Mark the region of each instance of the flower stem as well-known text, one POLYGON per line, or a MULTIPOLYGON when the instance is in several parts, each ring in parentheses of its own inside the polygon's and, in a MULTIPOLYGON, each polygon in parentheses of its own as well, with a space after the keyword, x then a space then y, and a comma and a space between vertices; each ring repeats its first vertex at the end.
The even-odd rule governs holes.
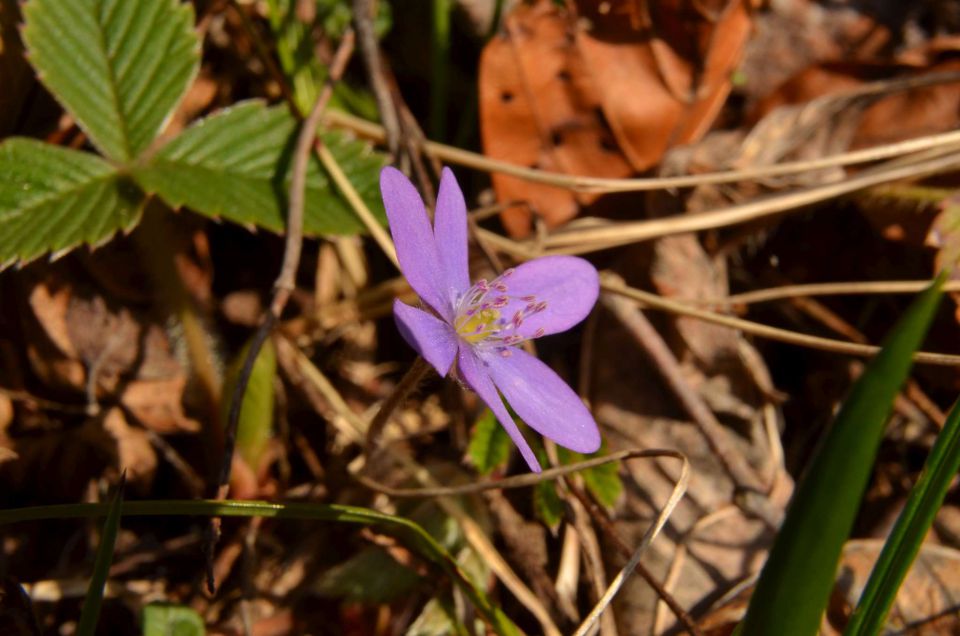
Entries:
POLYGON ((378 439, 390 416, 419 384, 431 366, 422 357, 418 356, 396 387, 392 394, 388 397, 370 423, 367 431, 365 449, 366 455, 370 456, 375 449, 378 439))

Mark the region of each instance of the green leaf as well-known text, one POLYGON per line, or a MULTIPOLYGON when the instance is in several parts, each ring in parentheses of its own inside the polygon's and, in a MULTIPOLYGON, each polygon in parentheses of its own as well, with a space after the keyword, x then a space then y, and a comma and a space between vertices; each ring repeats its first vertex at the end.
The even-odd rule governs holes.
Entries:
MULTIPOLYGON (((350 0, 317 0, 315 4, 316 14, 312 23, 305 22, 298 16, 296 8, 298 0, 266 0, 267 14, 276 45, 276 51, 280 66, 292 89, 294 103, 301 114, 309 113, 328 76, 328 70, 316 54, 314 33, 319 29, 328 39, 339 40, 352 25, 353 12, 350 0)), ((329 107, 347 110, 368 119, 377 120, 378 112, 375 100, 369 91, 354 88, 344 81, 338 81, 334 86, 329 107)), ((379 37, 389 28, 389 3, 380 3, 374 25, 379 37)))
MULTIPOLYGON (((557 490, 555 482, 551 480, 544 480, 537 483, 533 492, 533 503, 535 515, 549 527, 554 530, 563 519, 565 512, 564 504, 557 490)), ((549 459, 545 449, 538 441, 531 446, 541 465, 549 465, 549 459)))
MULTIPOLYGON (((236 447, 239 454, 254 471, 258 470, 260 461, 272 435, 275 398, 276 354, 272 341, 268 338, 257 355, 242 401, 237 428, 236 447)), ((226 425, 232 395, 239 380, 244 363, 251 344, 249 341, 230 364, 225 375, 221 404, 221 421, 226 425)))
POLYGON ((120 523, 125 482, 125 474, 117 487, 113 496, 103 527, 95 561, 93 574, 85 597, 77 627, 76 633, 80 636, 94 636, 102 604, 105 586, 108 576, 120 523))
MULTIPOLYGON (((238 223, 258 226, 276 232, 282 231, 285 224, 291 158, 298 126, 284 106, 268 108, 262 102, 251 101, 226 109, 193 125, 165 146, 146 164, 134 169, 135 177, 145 189, 160 196, 171 206, 187 206, 195 211, 215 218, 222 217, 238 223)), ((358 233, 364 227, 347 204, 333 189, 318 159, 312 157, 307 174, 304 230, 307 235, 358 233)), ((367 205, 385 222, 378 184, 379 170, 385 163, 385 157, 339 131, 326 131, 321 137, 367 205)))
MULTIPOLYGON (((497 605, 491 602, 482 588, 476 585, 452 556, 420 526, 409 519, 359 507, 334 504, 300 503, 272 503, 260 501, 168 500, 164 501, 135 501, 122 503, 122 514, 129 516, 195 516, 258 517, 284 519, 315 520, 376 527, 393 534, 415 553, 444 572, 465 594, 497 634, 512 636, 521 633, 497 605)), ((63 504, 47 506, 0 509, 0 525, 19 522, 91 517, 107 514, 108 506, 101 504, 63 504)))
POLYGON ((883 547, 854 613, 844 633, 851 636, 864 636, 881 633, 884 623, 901 585, 916 557, 953 480, 960 468, 960 401, 954 406, 936 440, 923 470, 883 547))
MULTIPOLYGON (((600 504, 611 509, 616 503, 623 490, 623 483, 619 473, 619 463, 610 462, 580 472, 583 478, 586 488, 600 504)), ((558 458, 562 464, 572 464, 607 454, 608 448, 604 439, 599 450, 589 455, 584 455, 558 446, 558 458)))
POLYGON ((808 636, 816 633, 833 587, 841 552, 853 526, 875 459, 893 402, 912 365, 912 355, 921 345, 941 299, 942 275, 929 289, 919 295, 893 329, 880 352, 854 386, 797 488, 758 582, 739 633, 747 636, 773 634, 788 636, 808 636))
POLYGON ((473 429, 467 452, 468 456, 481 475, 488 475, 498 468, 505 466, 509 458, 512 442, 506 432, 498 422, 492 411, 486 409, 477 421, 473 429))
POLYGON ((31 60, 42 82, 75 118, 94 144, 103 154, 119 162, 128 162, 137 157, 151 144, 181 99, 198 69, 200 42, 193 29, 193 6, 173 0, 28 0, 23 8, 25 22, 23 37, 31 60))
POLYGON ((186 606, 158 603, 152 603, 143 608, 142 623, 144 636, 204 636, 206 632, 203 620, 196 611, 186 606))
POLYGON ((130 229, 139 219, 144 198, 137 186, 106 162, 91 154, 79 152, 24 138, 13 138, 0 144, 0 268, 16 261, 28 261, 50 251, 65 251, 83 243, 102 244, 117 231, 130 229))
POLYGON ((551 481, 542 481, 537 483, 534 489, 533 496, 534 512, 545 524, 551 528, 556 528, 562 520, 564 515, 564 506, 562 500, 557 492, 555 484, 551 481))
POLYGON ((373 604, 389 603, 401 596, 408 596, 413 588, 424 579, 411 569, 402 565, 380 548, 370 547, 361 550, 347 560, 329 569, 322 574, 313 591, 319 595, 334 598, 342 597, 354 602, 373 604))

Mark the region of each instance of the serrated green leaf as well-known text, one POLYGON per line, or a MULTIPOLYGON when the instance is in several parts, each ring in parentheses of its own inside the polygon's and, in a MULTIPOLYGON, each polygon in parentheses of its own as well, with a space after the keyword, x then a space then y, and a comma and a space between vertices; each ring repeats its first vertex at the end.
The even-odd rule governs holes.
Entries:
POLYGON ((108 577, 120 524, 125 483, 125 474, 121 479, 113 495, 107 515, 105 519, 94 564, 94 569, 91 579, 82 607, 76 630, 77 636, 94 636, 99 617, 103 599, 105 585, 108 577))
POLYGON ((139 218, 144 198, 138 187, 108 163, 91 154, 79 152, 24 138, 13 138, 0 144, 0 268, 15 261, 28 261, 50 251, 64 251, 83 243, 99 245, 119 230, 130 229, 139 218))
MULTIPOLYGON (((265 450, 272 435, 275 398, 276 354, 272 341, 268 338, 263 344, 257 356, 243 397, 239 416, 236 440, 236 450, 250 467, 256 471, 265 450)), ((225 427, 228 418, 231 398, 237 384, 251 344, 248 342, 230 364, 225 375, 221 403, 221 418, 225 427)))
MULTIPOLYGON (((186 206, 199 213, 280 232, 285 224, 291 158, 298 124, 284 106, 266 107, 262 102, 250 101, 224 110, 195 124, 165 146, 146 164, 133 170, 137 179, 148 192, 156 193, 172 206, 186 206)), ((363 226, 348 205, 332 188, 319 161, 312 157, 307 174, 304 230, 307 235, 362 233, 363 226)), ((385 163, 385 157, 339 131, 326 131, 321 137, 363 199, 381 220, 385 220, 378 184, 379 170, 385 163)))
POLYGON ((786 636, 806 636, 817 633, 832 590, 841 553, 853 526, 897 392, 908 376, 913 354, 921 345, 940 302, 944 277, 940 276, 931 288, 920 294, 893 328, 881 351, 871 362, 851 390, 821 446, 811 461, 790 502, 787 513, 753 593, 745 619, 738 629, 743 636, 775 634, 786 636))
MULTIPOLYGON (((619 463, 609 462, 580 472, 583 478, 585 487, 601 505, 610 508, 614 506, 623 490, 623 483, 619 473, 619 463)), ((608 450, 605 439, 603 440, 600 449, 591 455, 584 455, 558 446, 558 458, 562 464, 571 464, 601 456, 606 455, 608 450)))
POLYGON ((198 69, 200 41, 193 29, 193 6, 173 0, 28 0, 23 8, 25 22, 23 37, 31 60, 42 82, 75 118, 94 144, 103 154, 119 162, 128 162, 140 155, 153 141, 189 86, 198 69))
POLYGON ((467 451, 468 456, 481 475, 488 475, 496 469, 505 466, 509 458, 512 442, 490 409, 486 409, 477 421, 472 432, 467 451))
POLYGON ((190 608, 185 606, 157 603, 148 604, 143 610, 142 619, 142 625, 144 636, 204 636, 206 632, 204 622, 197 612, 190 608))

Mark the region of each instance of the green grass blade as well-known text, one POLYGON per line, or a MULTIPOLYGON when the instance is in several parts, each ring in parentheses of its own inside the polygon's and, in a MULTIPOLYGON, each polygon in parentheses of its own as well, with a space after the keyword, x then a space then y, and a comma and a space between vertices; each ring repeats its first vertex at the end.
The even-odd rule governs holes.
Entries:
POLYGON ((921 345, 941 298, 942 275, 929 289, 919 295, 893 329, 880 352, 853 387, 797 489, 757 585, 739 633, 745 635, 809 636, 816 633, 834 584, 836 570, 843 546, 853 526, 895 396, 908 375, 912 363, 911 356, 921 345))
POLYGON ((103 527, 95 561, 93 574, 84 600, 76 633, 80 636, 94 636, 102 604, 105 586, 113 558, 115 545, 120 523, 125 479, 125 474, 118 485, 111 501, 103 527))
MULTIPOLYGON (((127 516, 179 516, 264 517, 270 518, 327 521, 377 527, 395 536, 414 552, 443 571, 464 593, 497 634, 510 636, 521 633, 505 614, 489 600, 484 591, 473 584, 457 561, 419 525, 407 519, 353 506, 298 503, 273 503, 254 501, 179 500, 123 502, 121 514, 127 516)), ((0 510, 0 525, 17 522, 100 516, 108 513, 108 507, 103 504, 66 504, 59 505, 0 510)))
POLYGON ((960 466, 960 401, 951 411, 931 451, 926 464, 881 552, 845 633, 849 636, 865 636, 880 633, 899 589, 910 568, 960 466))

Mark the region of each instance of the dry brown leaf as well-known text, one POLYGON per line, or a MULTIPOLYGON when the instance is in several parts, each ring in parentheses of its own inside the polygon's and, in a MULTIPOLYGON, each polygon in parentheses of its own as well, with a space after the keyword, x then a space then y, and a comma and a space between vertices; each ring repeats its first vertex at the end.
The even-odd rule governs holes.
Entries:
MULTIPOLYGON (((505 20, 504 33, 492 40, 483 51, 478 75, 482 138, 487 155, 520 165, 558 172, 617 177, 629 175, 630 169, 600 114, 600 102, 596 87, 575 49, 575 23, 572 16, 548 0, 529 5, 519 5, 505 20)), ((513 207, 501 215, 509 233, 517 236, 529 233, 532 214, 540 216, 550 225, 556 225, 576 216, 579 201, 567 190, 526 182, 506 175, 494 174, 492 179, 501 202, 525 201, 530 205, 513 207)), ((594 197, 580 197, 579 203, 588 203, 594 197)))
POLYGON ((86 395, 89 373, 96 373, 95 396, 97 400, 119 399, 142 424, 160 433, 199 430, 199 424, 185 415, 182 402, 188 380, 186 370, 174 355, 170 334, 148 308, 116 304, 95 287, 81 274, 63 263, 47 266, 36 266, 29 271, 27 297, 32 316, 24 318, 27 356, 33 370, 43 383, 52 389, 69 392, 79 397, 86 395))
MULTIPOLYGON (((576 4, 576 14, 547 0, 519 6, 506 18, 504 34, 489 43, 482 55, 479 75, 482 139, 487 155, 521 165, 570 174, 604 177, 623 177, 656 164, 668 147, 697 139, 709 129, 731 88, 730 75, 736 66, 750 31, 750 18, 744 1, 732 0, 694 11, 659 2, 651 12, 647 3, 613 3, 584 0, 576 4)), ((543 218, 549 227, 558 225, 577 215, 578 205, 589 205, 597 195, 580 195, 494 173, 493 183, 501 203, 526 202, 529 207, 514 205, 501 215, 508 232, 518 237, 529 233, 533 214, 543 218)))
MULTIPOLYGON (((690 488, 673 513, 666 529, 650 547, 644 562, 661 582, 673 568, 669 590, 687 610, 760 569, 773 535, 765 523, 745 514, 732 504, 735 486, 696 425, 689 422, 651 363, 620 327, 609 316, 602 318, 594 347, 594 360, 598 360, 592 380, 594 410, 611 450, 630 448, 661 448, 681 451, 691 462, 690 488)), ((639 541, 658 508, 669 496, 678 473, 676 463, 665 460, 654 462, 630 462, 627 466, 632 476, 622 508, 617 510, 618 526, 628 543, 639 541)), ((666 634, 675 619, 658 601, 656 593, 640 579, 630 580, 617 600, 617 618, 622 634, 666 634)), ((767 478, 772 451, 757 423, 745 427, 750 433, 730 436, 736 452, 740 453, 767 478)), ((774 509, 784 507, 791 490, 791 481, 781 467, 775 467, 774 489, 769 500, 774 509)), ((756 403, 747 405, 759 411, 756 403)), ((754 392, 756 401, 764 399, 754 392)))
MULTIPOLYGON (((116 445, 116 456, 117 468, 122 471, 127 470, 127 483, 142 492, 147 492, 156 472, 158 461, 157 455, 146 433, 142 430, 129 425, 121 409, 113 408, 106 413, 99 424, 113 439, 116 445)), ((91 424, 96 420, 92 420, 87 424, 91 424)))
POLYGON ((603 111, 621 148, 636 171, 644 170, 656 164, 669 147, 699 139, 711 126, 731 89, 731 74, 736 68, 750 33, 751 21, 746 4, 740 0, 721 0, 707 3, 665 2, 639 2, 640 9, 631 9, 627 3, 620 6, 629 19, 615 8, 602 13, 600 9, 612 3, 582 1, 578 4, 593 28, 577 30, 577 46, 599 88, 603 111))

